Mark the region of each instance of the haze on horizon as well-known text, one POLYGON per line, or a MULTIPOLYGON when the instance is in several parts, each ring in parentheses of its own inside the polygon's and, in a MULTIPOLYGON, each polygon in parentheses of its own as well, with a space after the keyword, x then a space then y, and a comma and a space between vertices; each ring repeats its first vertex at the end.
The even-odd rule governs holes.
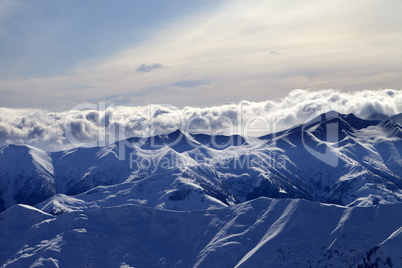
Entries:
POLYGON ((144 105, 152 103, 166 103, 179 106, 209 106, 244 100, 259 101, 283 97, 296 88, 319 90, 332 88, 342 91, 355 91, 384 88, 401 89, 402 75, 401 47, 402 37, 402 3, 398 1, 296 1, 207 1, 164 1, 160 0, 144 1, 70 1, 66 2, 5 0, 0 3, 0 106, 39 108, 57 111, 66 110, 79 103, 105 101, 119 105, 144 105))

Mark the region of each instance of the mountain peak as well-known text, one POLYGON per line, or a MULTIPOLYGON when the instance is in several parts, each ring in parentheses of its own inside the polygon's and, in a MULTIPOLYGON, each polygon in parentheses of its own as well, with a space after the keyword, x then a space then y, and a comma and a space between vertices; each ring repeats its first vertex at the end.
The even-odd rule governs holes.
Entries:
POLYGON ((342 117, 346 115, 344 114, 342 114, 334 110, 331 110, 331 111, 321 114, 321 117, 323 117, 328 120, 329 119, 331 119, 337 117, 342 117))
POLYGON ((381 113, 374 113, 372 114, 368 117, 365 119, 370 120, 384 120, 389 118, 389 116, 385 114, 381 113))
POLYGON ((170 139, 177 139, 183 137, 185 137, 185 133, 180 130, 181 129, 176 129, 176 130, 166 135, 166 137, 168 137, 170 139))

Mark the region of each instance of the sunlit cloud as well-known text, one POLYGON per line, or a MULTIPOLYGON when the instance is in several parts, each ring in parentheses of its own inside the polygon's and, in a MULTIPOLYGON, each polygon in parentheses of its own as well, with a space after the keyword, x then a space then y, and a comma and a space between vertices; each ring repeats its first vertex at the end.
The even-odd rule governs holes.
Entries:
MULTIPOLYGON (((33 145, 48 150, 59 150, 73 147, 87 143, 94 145, 103 140, 106 144, 134 136, 142 137, 160 134, 167 134, 178 129, 191 133, 220 134, 230 135, 235 134, 258 136, 276 132, 310 120, 314 116, 333 110, 346 114, 353 113, 360 117, 366 118, 376 113, 391 115, 402 113, 402 91, 388 89, 386 90, 370 90, 346 93, 333 90, 310 91, 302 90, 294 90, 283 98, 258 102, 247 101, 203 108, 188 106, 181 108, 170 105, 120 106, 104 103, 80 104, 76 110, 55 113, 37 109, 22 109, 0 108, 0 145, 12 143, 20 143, 33 145), (78 142, 72 145, 68 133, 78 142), (105 134, 103 138, 99 136, 104 130, 105 134)), ((116 95, 116 99, 122 98, 116 95)))

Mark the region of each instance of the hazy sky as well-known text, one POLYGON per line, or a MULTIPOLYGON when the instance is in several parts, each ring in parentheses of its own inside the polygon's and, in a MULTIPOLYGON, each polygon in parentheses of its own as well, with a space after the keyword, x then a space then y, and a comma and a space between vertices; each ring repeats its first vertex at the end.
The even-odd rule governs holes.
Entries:
POLYGON ((243 100, 258 101, 283 97, 296 88, 310 88, 317 90, 332 88, 344 91, 385 88, 401 89, 402 79, 402 2, 398 0, 378 1, 290 1, 219 1, 215 0, 191 1, 138 0, 134 1, 82 1, 0 0, 0 106, 42 108, 50 110, 66 110, 79 103, 106 100, 118 105, 143 105, 151 103, 165 103, 180 106, 208 106, 243 100))

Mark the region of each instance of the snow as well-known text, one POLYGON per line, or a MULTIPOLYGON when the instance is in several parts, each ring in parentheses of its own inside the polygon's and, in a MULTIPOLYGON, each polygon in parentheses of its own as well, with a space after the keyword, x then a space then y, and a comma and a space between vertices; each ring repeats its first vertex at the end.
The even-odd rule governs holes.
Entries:
MULTIPOLYGON (((381 254, 382 259, 390 258, 395 267, 400 266, 400 251, 402 219, 398 216, 402 211, 402 204, 384 205, 351 208, 317 203, 300 199, 276 199, 260 198, 255 200, 224 208, 190 212, 168 211, 137 205, 126 205, 67 212, 57 216, 52 216, 25 206, 18 206, 18 212, 13 207, 0 214, 0 218, 21 222, 20 227, 16 229, 1 219, 0 224, 0 261, 4 267, 21 266, 28 267, 35 263, 52 262, 62 267, 78 266, 83 267, 118 267, 123 264, 129 267, 250 267, 273 266, 294 267, 355 266, 364 259, 372 248, 378 247, 377 254, 381 254), (44 220, 48 220, 38 228, 30 227, 44 220), (20 218, 21 213, 32 216, 20 218), (41 216, 32 222, 34 215, 41 216)), ((376 258, 370 258, 373 264, 376 258)))
POLYGON ((402 228, 402 172, 402 127, 389 118, 382 120, 364 120, 351 115, 344 115, 331 112, 302 125, 258 138, 246 139, 240 136, 210 136, 203 134, 192 135, 178 131, 141 140, 134 138, 105 147, 77 148, 72 150, 50 153, 26 145, 7 145, 0 149, 0 265, 26 267, 72 267, 212 267, 295 267, 354 266, 370 264, 401 266, 402 228), (327 164, 324 157, 335 157, 337 165, 327 164), (337 132, 335 140, 328 140, 328 130, 337 132), (329 128, 337 123, 338 129, 329 128))
POLYGON ((297 202, 299 200, 292 200, 278 220, 273 224, 270 227, 264 235, 258 244, 241 259, 239 263, 237 263, 235 267, 239 267, 244 263, 246 262, 259 250, 271 240, 281 233, 285 227, 285 226, 290 219, 296 208, 297 202))
MULTIPOLYGON (((401 137, 395 129, 399 130, 399 125, 386 123, 382 121, 366 121, 350 115, 340 115, 336 118, 334 113, 330 113, 321 121, 317 119, 308 123, 306 127, 298 126, 276 134, 251 139, 247 142, 239 136, 228 137, 222 136, 211 137, 205 134, 191 135, 177 131, 168 135, 151 137, 143 142, 130 144, 121 142, 105 147, 82 148, 50 154, 30 147, 6 148, 1 149, 11 153, 0 162, 1 169, 6 175, 2 180, 6 179, 3 196, 4 209, 18 202, 12 197, 23 189, 31 193, 34 189, 25 189, 27 185, 19 184, 15 190, 12 182, 17 175, 16 171, 23 174, 28 174, 15 164, 16 153, 10 151, 26 152, 26 166, 40 177, 44 177, 49 195, 36 198, 41 201, 56 193, 68 195, 80 195, 99 186, 106 187, 100 190, 111 194, 100 197, 98 201, 90 198, 93 203, 110 203, 112 199, 123 204, 129 200, 166 209, 179 210, 205 209, 209 207, 220 207, 244 201, 262 196, 303 198, 320 202, 365 206, 372 205, 375 198, 380 203, 393 203, 402 201, 402 160, 399 153, 402 149, 401 137), (310 154, 309 150, 317 150, 318 155, 324 147, 333 152, 325 157, 336 157, 339 165, 332 167, 310 154), (324 130, 335 122, 340 125, 342 134, 337 141, 326 142, 324 130), (183 193, 183 200, 171 203, 172 199, 177 200, 178 192, 183 193), (239 140, 230 146, 230 140, 239 140), (201 199, 206 203, 200 205, 201 199), (124 155, 124 160, 118 158, 124 155)), ((68 205, 68 201, 59 203, 68 205)), ((55 207, 60 205, 54 202, 55 207)))

